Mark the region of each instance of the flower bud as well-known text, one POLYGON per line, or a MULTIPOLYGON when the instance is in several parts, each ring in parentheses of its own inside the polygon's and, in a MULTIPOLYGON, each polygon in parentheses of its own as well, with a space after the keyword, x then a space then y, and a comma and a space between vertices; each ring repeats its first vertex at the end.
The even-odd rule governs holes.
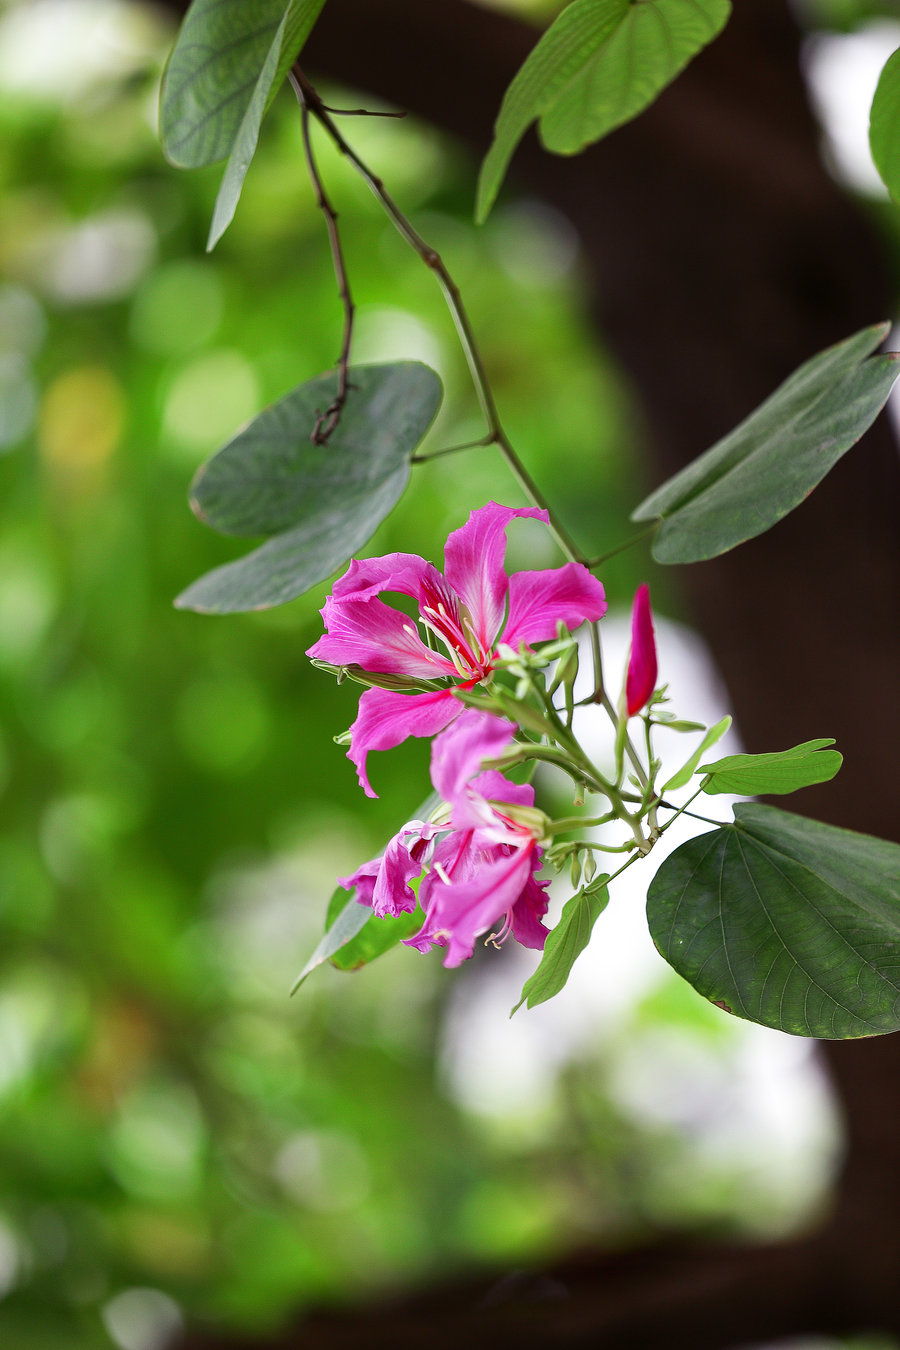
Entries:
POLYGON ((632 717, 648 703, 656 686, 658 671, 657 657, 648 585, 642 582, 636 593, 632 613, 632 636, 625 688, 627 716, 632 717))

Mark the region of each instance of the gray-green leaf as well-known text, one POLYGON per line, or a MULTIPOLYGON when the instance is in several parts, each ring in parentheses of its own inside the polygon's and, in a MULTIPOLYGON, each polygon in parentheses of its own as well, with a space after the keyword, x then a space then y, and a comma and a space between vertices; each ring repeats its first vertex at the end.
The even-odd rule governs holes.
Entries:
POLYGON ((648 889, 647 912, 652 938, 664 958, 704 997, 737 1016, 791 1033, 828 1039, 845 1039, 900 1030, 900 847, 884 840, 825 825, 760 804, 739 804, 735 809, 735 823, 688 841, 665 860, 648 889))
POLYGON ((609 902, 608 885, 609 875, 602 875, 595 878, 565 904, 560 919, 547 937, 541 961, 534 973, 525 983, 520 1000, 511 1011, 511 1017, 525 1001, 529 1009, 555 996, 565 986, 575 961, 588 943, 594 923, 609 902))
POLYGON ((834 738, 818 738, 781 752, 733 755, 702 766, 699 771, 707 775, 702 784, 702 790, 709 795, 728 793, 740 795, 785 794, 812 785, 828 781, 836 775, 842 763, 842 754, 824 748, 834 744, 834 738))
POLYGON ((802 502, 823 477, 868 428, 884 404, 900 370, 895 352, 871 356, 890 328, 881 323, 864 330, 806 362, 738 427, 645 499, 631 515, 634 521, 662 520, 653 543, 653 558, 664 563, 688 563, 712 558, 767 530, 802 502))
POLYGON ((893 53, 882 70, 874 96, 870 116, 869 137, 872 156, 879 173, 895 201, 900 202, 900 48, 893 53))
POLYGON ((199 167, 230 157, 215 206, 208 244, 210 250, 232 219, 245 176, 256 149, 262 119, 269 104, 309 34, 325 0, 209 0, 194 0, 180 31, 166 68, 161 89, 160 128, 163 147, 169 161, 181 167, 199 167))
POLYGON ((339 424, 326 445, 313 445, 309 438, 318 413, 328 406, 337 392, 337 375, 329 374, 309 381, 263 412, 199 470, 192 489, 192 506, 198 516, 219 532, 241 536, 274 535, 253 552, 202 577, 177 598, 176 606, 215 614, 265 608, 291 600, 330 575, 369 539, 402 495, 408 481, 411 456, 437 413, 442 393, 440 380, 431 369, 415 361, 352 368, 351 387, 339 424))
MULTIPOLYGON (((332 958, 337 952, 354 938, 373 917, 371 908, 350 898, 343 906, 299 974, 290 991, 292 995, 314 970, 332 958)), ((345 893, 342 888, 337 888, 333 894, 329 908, 345 893)))
POLYGON ((572 155, 637 115, 671 82, 697 52, 718 34, 730 14, 730 0, 574 0, 543 35, 507 90, 495 127, 495 137, 480 173, 476 219, 485 220, 519 140, 534 118, 540 118, 539 133, 547 150, 572 155))

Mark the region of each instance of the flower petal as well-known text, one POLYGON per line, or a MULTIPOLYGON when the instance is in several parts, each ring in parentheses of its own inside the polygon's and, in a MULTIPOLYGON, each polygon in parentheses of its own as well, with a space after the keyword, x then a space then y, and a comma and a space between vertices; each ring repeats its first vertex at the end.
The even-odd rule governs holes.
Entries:
POLYGON ((491 502, 472 512, 466 524, 449 535, 445 548, 445 575, 448 583, 458 594, 468 610, 478 639, 487 654, 495 644, 503 617, 508 581, 504 566, 506 543, 505 529, 514 517, 531 517, 547 522, 548 512, 534 508, 508 508, 491 502))
POLYGON ((557 634, 557 623, 561 620, 571 632, 586 620, 595 621, 606 612, 607 602, 602 584, 581 564, 569 563, 558 569, 516 573, 510 578, 508 618, 501 639, 516 651, 523 640, 528 645, 553 639, 557 634))
MULTIPOLYGON (((472 879, 460 884, 443 882, 439 878, 429 886, 423 901, 427 906, 425 923, 419 933, 403 941, 424 951, 431 945, 448 946, 448 951, 443 963, 447 967, 455 967, 472 955, 476 938, 495 926, 516 904, 531 877, 536 851, 533 847, 511 850, 497 850, 502 855, 482 865, 472 879)), ((432 881, 433 873, 425 880, 432 881)))
POLYGON ((332 589, 332 596, 342 599, 365 599, 386 591, 394 591, 409 595, 418 600, 421 594, 422 585, 432 575, 441 576, 435 567, 417 555, 396 553, 374 558, 361 560, 353 559, 344 575, 336 581, 332 589))
POLYGON ((528 879, 519 898, 512 909, 511 920, 513 937, 524 946, 542 951, 549 931, 541 921, 547 912, 548 902, 546 891, 550 884, 550 881, 537 881, 532 874, 528 879))
POLYGON ((372 906, 374 889, 381 866, 382 858, 378 857, 365 863, 352 875, 337 878, 337 884, 348 891, 356 889, 356 898, 359 903, 372 906))
POLYGON ((627 713, 630 718, 647 704, 656 686, 658 674, 658 665, 648 585, 642 582, 635 595, 632 614, 632 639, 626 678, 626 699, 627 713))
MULTIPOLYGON (((475 709, 466 709, 449 728, 436 738, 432 748, 431 765, 432 783, 442 799, 455 807, 464 802, 466 785, 480 770, 483 760, 499 758, 511 743, 516 727, 503 719, 475 709)), ((462 822, 453 821, 457 828, 465 827, 462 822)))
POLYGON ((345 599, 330 597, 321 612, 327 631, 307 652, 308 656, 337 665, 356 664, 369 671, 386 674, 401 674, 426 679, 459 675, 452 662, 432 651, 425 645, 412 621, 403 614, 373 597, 345 599))
POLYGON ((461 706, 449 690, 412 695, 374 688, 364 692, 360 698, 358 715, 351 728, 351 741, 347 756, 356 767, 360 784, 368 797, 377 797, 369 782, 365 767, 368 751, 392 748, 411 736, 424 737, 435 735, 457 716, 461 706))
POLYGON ((422 846, 437 833, 437 827, 431 824, 414 821, 405 826, 391 840, 386 848, 372 898, 372 905, 377 916, 381 917, 414 911, 417 904, 416 896, 410 885, 411 880, 421 874, 424 866, 426 848, 422 846))

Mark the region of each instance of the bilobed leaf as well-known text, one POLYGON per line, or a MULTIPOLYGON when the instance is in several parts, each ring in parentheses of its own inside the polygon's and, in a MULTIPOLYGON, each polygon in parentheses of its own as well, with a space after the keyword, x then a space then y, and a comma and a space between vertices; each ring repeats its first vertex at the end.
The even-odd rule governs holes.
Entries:
POLYGON ((325 0, 194 0, 180 31, 165 71, 161 90, 160 125, 163 149, 171 162, 184 168, 208 165, 228 156, 228 162, 216 203, 207 247, 211 249, 232 219, 245 176, 256 149, 261 123, 269 104, 309 34, 325 0))
MULTIPOLYGON (((295 992, 307 977, 318 967, 333 958, 340 949, 350 942, 373 917, 371 909, 351 898, 341 908, 292 986, 291 993, 295 992)), ((342 888, 336 888, 329 906, 330 911, 336 900, 347 895, 342 888)))
POLYGON ((165 154, 172 164, 187 168, 206 166, 230 155, 263 70, 275 46, 278 50, 266 97, 277 88, 307 38, 325 0, 203 0, 194 0, 182 25, 163 75, 160 108, 160 133, 165 154))
POLYGON ((828 781, 836 775, 842 763, 842 754, 824 748, 834 744, 834 738, 818 738, 781 752, 733 755, 703 766, 698 771, 707 775, 702 784, 702 791, 710 795, 726 793, 750 795, 790 793, 804 787, 828 781))
POLYGON ((330 575, 369 539, 402 495, 410 475, 410 457, 436 414, 442 393, 440 380, 431 369, 414 361, 351 369, 351 388, 338 425, 326 445, 313 445, 309 438, 318 413, 327 408, 337 392, 337 375, 329 374, 307 382, 264 411, 198 471, 192 490, 192 506, 198 516, 219 532, 241 536, 274 535, 253 552, 202 577, 177 598, 176 606, 215 614, 265 608, 291 600, 330 575))
POLYGON ((873 100, 870 117, 869 136, 872 157, 880 175, 895 201, 900 202, 900 48, 888 60, 881 72, 873 100))
POLYGON ((647 912, 652 938, 664 958, 704 997, 740 1017, 793 1034, 840 1040, 900 1030, 900 847, 880 839, 829 826, 759 804, 739 804, 735 809, 735 822, 686 842, 664 861, 648 889, 647 912))
POLYGON ((529 1009, 552 998, 565 986, 575 961, 588 943, 594 923, 609 901, 608 874, 595 878, 565 904, 560 919, 547 937, 541 961, 534 973, 525 983, 520 1000, 511 1011, 511 1017, 525 1001, 529 1009))
POLYGON ((727 0, 573 0, 540 39, 508 88, 495 126, 495 136, 480 173, 475 219, 486 219, 516 147, 531 122, 540 117, 540 136, 547 149, 572 155, 638 114, 723 27, 731 10, 727 0))
POLYGON ((290 12, 289 6, 277 29, 235 137, 215 203, 207 241, 207 251, 211 251, 233 219, 245 177, 257 147, 260 128, 279 65, 287 20, 290 12))
POLYGON ((732 718, 728 714, 707 731, 700 744, 677 773, 670 778, 662 787, 661 792, 673 791, 685 786, 693 776, 703 754, 721 739, 731 726, 732 718))
POLYGON ((653 544, 653 558, 664 563, 687 563, 712 558, 765 531, 801 503, 823 477, 868 428, 884 404, 900 370, 895 353, 871 355, 890 327, 883 323, 864 330, 806 362, 739 426, 653 493, 631 514, 634 521, 661 519, 653 544))

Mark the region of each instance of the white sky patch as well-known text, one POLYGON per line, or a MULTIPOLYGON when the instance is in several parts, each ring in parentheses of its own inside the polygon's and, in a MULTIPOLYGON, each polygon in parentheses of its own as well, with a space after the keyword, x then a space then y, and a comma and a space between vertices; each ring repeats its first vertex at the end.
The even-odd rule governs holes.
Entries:
POLYGON ((51 103, 71 104, 101 86, 119 81, 145 66, 159 48, 160 22, 149 9, 116 0, 29 0, 25 3, 7 5, 0 18, 0 89, 8 93, 51 103))
POLYGON ((881 70, 893 51, 900 47, 900 21, 878 20, 863 25, 858 31, 848 34, 818 33, 807 39, 803 49, 803 68, 812 101, 824 131, 826 160, 830 171, 839 182, 857 191, 873 196, 886 197, 887 191, 872 161, 868 140, 869 117, 872 100, 881 70))

